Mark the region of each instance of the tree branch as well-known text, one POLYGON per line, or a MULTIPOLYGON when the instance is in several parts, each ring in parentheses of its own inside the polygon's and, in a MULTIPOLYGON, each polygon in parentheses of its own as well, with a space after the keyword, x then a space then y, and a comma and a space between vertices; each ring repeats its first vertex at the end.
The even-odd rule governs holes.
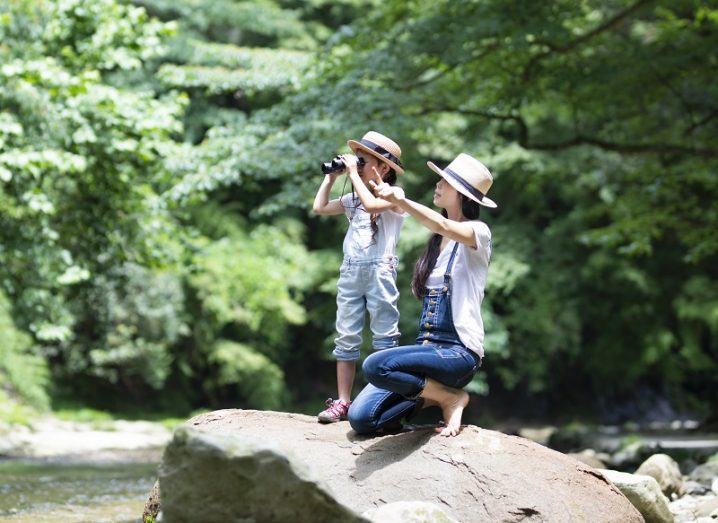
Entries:
POLYGON ((549 143, 519 143, 524 147, 528 149, 543 150, 561 150, 581 145, 592 145, 600 148, 606 150, 630 154, 659 154, 668 153, 682 155, 691 155, 710 158, 714 157, 718 157, 718 149, 694 147, 665 143, 623 143, 607 141, 597 138, 578 135, 570 139, 561 142, 549 143))
POLYGON ((623 21, 652 0, 638 0, 638 1, 597 27, 573 40, 563 45, 550 44, 544 43, 550 49, 532 57, 527 64, 522 74, 523 81, 526 82, 531 78, 534 69, 539 62, 551 54, 561 54, 569 52, 596 36, 615 27, 623 21))
POLYGON ((702 119, 692 125, 685 131, 685 135, 691 134, 697 129, 710 122, 714 118, 718 115, 718 109, 713 111, 706 116, 702 119))
MULTIPOLYGON (((398 87, 398 90, 406 91, 418 87, 423 87, 444 76, 460 66, 465 66, 470 63, 482 60, 483 59, 499 48, 499 44, 495 42, 487 46, 479 55, 460 62, 447 65, 443 70, 439 71, 431 77, 421 80, 417 80, 402 85, 398 87)), ((432 66, 430 66, 421 73, 422 74, 430 70, 432 66)))
POLYGON ((549 151, 563 150, 582 145, 591 145, 604 150, 613 151, 628 154, 666 154, 691 155, 709 158, 718 157, 718 149, 697 147, 667 143, 626 143, 614 142, 594 137, 586 136, 579 134, 569 139, 558 142, 538 143, 531 141, 528 126, 523 118, 517 114, 504 114, 487 111, 471 109, 440 107, 433 107, 422 110, 418 115, 424 115, 435 112, 451 112, 493 120, 514 122, 518 128, 518 137, 517 142, 525 149, 549 151))

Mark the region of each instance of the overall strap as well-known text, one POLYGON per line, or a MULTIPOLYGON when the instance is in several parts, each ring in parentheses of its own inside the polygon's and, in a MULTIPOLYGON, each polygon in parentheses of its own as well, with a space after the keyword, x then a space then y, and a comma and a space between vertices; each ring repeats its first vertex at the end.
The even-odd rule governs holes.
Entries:
POLYGON ((459 244, 458 242, 455 242, 447 267, 446 271, 444 275, 444 281, 445 285, 449 284, 451 277, 451 272, 453 264, 455 259, 459 244))

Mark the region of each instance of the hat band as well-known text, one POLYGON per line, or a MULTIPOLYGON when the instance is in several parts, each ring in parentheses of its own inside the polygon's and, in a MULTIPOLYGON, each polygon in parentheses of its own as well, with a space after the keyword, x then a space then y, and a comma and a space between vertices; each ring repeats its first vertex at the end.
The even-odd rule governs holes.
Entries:
POLYGON ((472 195, 478 199, 478 200, 482 200, 486 195, 471 185, 463 178, 457 173, 449 168, 446 168, 442 170, 449 174, 465 189, 472 195))
POLYGON ((375 152, 381 156, 391 161, 399 166, 403 168, 403 166, 399 158, 394 155, 379 145, 375 143, 365 139, 361 139, 359 143, 367 147, 375 152))

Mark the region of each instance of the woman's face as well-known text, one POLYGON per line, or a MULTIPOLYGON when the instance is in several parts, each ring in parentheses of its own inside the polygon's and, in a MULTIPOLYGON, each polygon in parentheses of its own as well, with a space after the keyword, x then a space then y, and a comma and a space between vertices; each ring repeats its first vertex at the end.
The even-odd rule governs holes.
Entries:
POLYGON ((461 206, 461 198, 459 192, 442 177, 439 180, 436 184, 433 200, 434 205, 441 208, 446 209, 450 208, 454 206, 461 206))

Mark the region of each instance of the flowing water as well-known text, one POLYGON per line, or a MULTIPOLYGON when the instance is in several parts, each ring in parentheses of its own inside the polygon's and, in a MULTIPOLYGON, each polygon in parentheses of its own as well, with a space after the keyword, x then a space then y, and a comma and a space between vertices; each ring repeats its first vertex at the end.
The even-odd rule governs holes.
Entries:
POLYGON ((143 460, 132 454, 126 460, 120 452, 109 459, 105 456, 98 460, 54 460, 20 459, 0 460, 0 522, 132 522, 139 521, 148 494, 157 476, 158 453, 148 454, 143 460))

